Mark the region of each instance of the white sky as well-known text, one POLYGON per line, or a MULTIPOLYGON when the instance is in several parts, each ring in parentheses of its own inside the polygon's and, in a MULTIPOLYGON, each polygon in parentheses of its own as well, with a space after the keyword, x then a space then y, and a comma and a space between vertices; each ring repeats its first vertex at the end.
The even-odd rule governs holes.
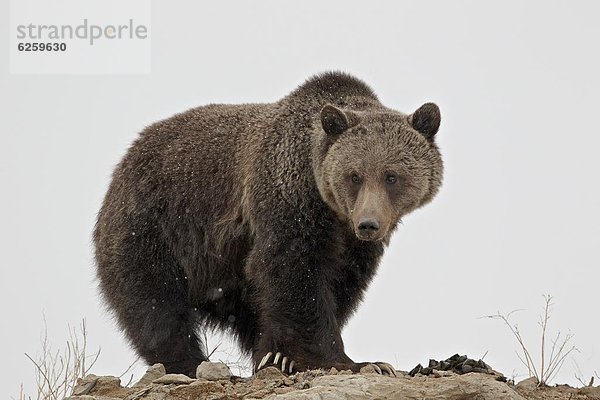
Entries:
MULTIPOLYGON (((235 7, 223 2, 170 1, 152 4, 152 74, 135 76, 8 75, 7 40, 0 41, 0 112, 3 129, 0 138, 0 261, 0 311, 4 317, 0 334, 3 388, 33 385, 32 366, 22 353, 36 353, 45 311, 51 341, 58 347, 66 340, 67 326, 87 317, 92 348, 103 346, 97 374, 120 374, 134 357, 99 301, 94 279, 90 233, 112 170, 138 132, 149 123, 194 106, 215 102, 233 103, 274 101, 314 73, 330 69, 346 70, 367 81, 386 105, 409 113, 426 101, 435 101, 442 110, 443 122, 438 138, 446 164, 444 188, 432 204, 407 218, 394 237, 363 305, 344 332, 347 353, 356 361, 385 360, 402 369, 461 352, 477 359, 487 352, 486 362, 508 375, 526 373, 515 354, 517 344, 502 323, 477 317, 524 308, 515 318, 535 354, 539 353, 538 320, 545 292, 555 296, 550 333, 571 331, 579 351, 574 357, 586 379, 600 369, 598 301, 600 226, 600 191, 598 184, 600 136, 596 121, 600 102, 599 3, 546 1, 362 2, 239 2, 235 7)), ((575 384, 573 360, 568 359, 556 381, 575 384)))

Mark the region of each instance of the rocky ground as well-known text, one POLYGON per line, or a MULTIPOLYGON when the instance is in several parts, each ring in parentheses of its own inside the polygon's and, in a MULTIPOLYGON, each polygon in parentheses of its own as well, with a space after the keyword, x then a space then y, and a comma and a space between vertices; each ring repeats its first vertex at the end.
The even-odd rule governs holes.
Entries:
POLYGON ((397 377, 378 375, 373 367, 366 367, 358 374, 333 369, 329 371, 318 370, 298 373, 288 377, 274 367, 266 368, 249 378, 241 378, 232 376, 227 365, 220 363, 204 363, 198 367, 196 380, 183 375, 167 374, 161 364, 151 366, 141 380, 130 387, 122 387, 119 378, 107 376, 101 377, 90 375, 80 380, 69 400, 181 400, 204 399, 210 400, 233 399, 329 399, 333 400, 352 399, 416 399, 459 400, 474 399, 479 400, 544 399, 569 400, 600 399, 600 387, 574 388, 563 386, 538 388, 534 380, 528 379, 516 385, 508 384, 502 375, 481 365, 482 370, 468 373, 446 366, 447 370, 421 367, 422 373, 414 370, 409 373, 398 371, 397 377))

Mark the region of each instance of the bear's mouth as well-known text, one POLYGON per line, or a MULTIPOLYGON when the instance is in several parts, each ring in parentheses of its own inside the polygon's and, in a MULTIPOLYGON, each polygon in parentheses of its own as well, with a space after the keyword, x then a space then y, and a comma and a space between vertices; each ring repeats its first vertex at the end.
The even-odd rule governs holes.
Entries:
POLYGON ((374 242, 378 241, 382 241, 384 237, 384 235, 365 235, 357 233, 356 232, 356 236, 359 240, 364 241, 374 242))
POLYGON ((359 223, 353 223, 354 232, 356 236, 359 240, 366 241, 381 241, 385 236, 386 230, 380 226, 379 222, 375 220, 368 220, 364 221, 360 221, 359 223))

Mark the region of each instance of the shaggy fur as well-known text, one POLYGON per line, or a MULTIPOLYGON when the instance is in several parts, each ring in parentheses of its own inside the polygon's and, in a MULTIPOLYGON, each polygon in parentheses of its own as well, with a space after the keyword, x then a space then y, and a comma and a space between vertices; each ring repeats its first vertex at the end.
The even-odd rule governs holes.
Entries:
POLYGON ((439 108, 429 102, 411 116, 384 107, 366 83, 343 73, 326 73, 313 77, 281 100, 271 104, 211 105, 195 108, 149 126, 140 134, 116 169, 98 217, 94 235, 98 276, 102 293, 136 351, 150 364, 163 362, 168 372, 194 375, 197 364, 205 360, 197 333, 199 325, 226 329, 236 336, 243 351, 251 355, 256 368, 267 352, 279 352, 294 361, 294 370, 321 367, 358 368, 364 363, 354 363, 345 353, 340 331, 358 305, 376 269, 390 235, 401 217, 431 200, 441 184, 442 160, 433 139, 439 125, 439 108))

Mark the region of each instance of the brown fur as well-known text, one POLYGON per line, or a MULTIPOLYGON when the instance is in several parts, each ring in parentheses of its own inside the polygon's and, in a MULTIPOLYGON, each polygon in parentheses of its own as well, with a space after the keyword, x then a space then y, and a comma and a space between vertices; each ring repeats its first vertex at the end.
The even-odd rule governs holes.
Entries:
POLYGON ((357 79, 342 73, 326 73, 312 78, 278 102, 270 104, 212 105, 195 108, 154 124, 144 130, 117 167, 98 218, 94 236, 101 291, 135 349, 150 363, 163 362, 169 372, 182 372, 193 375, 196 365, 205 359, 197 333, 198 326, 211 326, 229 330, 257 365, 267 351, 280 352, 295 361, 295 370, 318 367, 360 368, 344 352, 340 331, 357 306, 374 274, 385 244, 401 217, 431 200, 441 184, 442 162, 433 138, 439 126, 439 109, 428 103, 411 116, 384 107, 369 87, 357 79), (365 220, 378 222, 379 230, 358 228, 365 220), (360 178, 358 183, 352 180, 353 173, 360 178))

